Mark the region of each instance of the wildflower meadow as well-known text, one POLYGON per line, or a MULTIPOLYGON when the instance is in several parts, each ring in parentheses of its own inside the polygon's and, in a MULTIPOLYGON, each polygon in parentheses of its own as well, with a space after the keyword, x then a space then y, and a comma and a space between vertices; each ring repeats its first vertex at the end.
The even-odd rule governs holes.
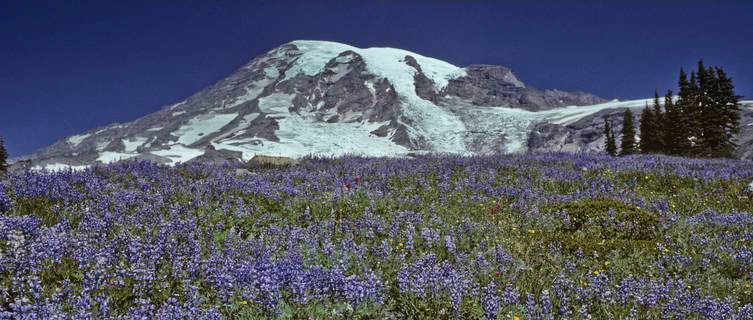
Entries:
POLYGON ((128 161, 76 171, 14 173, 0 184, 0 319, 661 319, 753 319, 753 196, 746 188, 753 178, 753 162, 737 160, 695 160, 677 157, 636 155, 617 158, 603 155, 557 153, 495 156, 419 156, 415 158, 309 157, 290 167, 193 164, 168 167, 148 162, 128 161))

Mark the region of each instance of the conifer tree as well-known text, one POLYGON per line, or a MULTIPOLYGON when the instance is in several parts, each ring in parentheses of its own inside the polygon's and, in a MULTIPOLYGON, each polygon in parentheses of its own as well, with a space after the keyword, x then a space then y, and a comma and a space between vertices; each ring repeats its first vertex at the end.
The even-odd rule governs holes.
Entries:
POLYGON ((4 145, 4 141, 2 137, 0 137, 0 176, 3 176, 7 171, 7 153, 4 145))
MULTIPOLYGON (((666 103, 668 100, 665 95, 665 113, 664 122, 666 153, 673 155, 689 155, 691 148, 691 141, 690 136, 691 126, 687 118, 689 111, 688 105, 692 104, 694 92, 695 74, 691 73, 691 81, 688 81, 685 71, 681 69, 678 82, 679 90, 679 99, 675 102, 671 104, 671 108, 666 103)), ((671 91, 667 93, 671 101, 671 91)))
POLYGON ((698 132, 699 138, 696 155, 702 157, 716 157, 718 156, 714 150, 724 143, 723 119, 722 111, 724 108, 719 102, 721 99, 719 91, 719 80, 716 73, 713 68, 705 69, 701 61, 699 61, 699 84, 696 99, 697 110, 696 119, 694 123, 698 125, 698 132))
POLYGON ((668 90, 664 98, 664 113, 658 103, 658 96, 655 92, 654 109, 650 116, 645 111, 641 118, 641 150, 652 150, 652 144, 656 142, 656 151, 672 155, 703 157, 733 157, 737 147, 735 137, 739 132, 740 110, 739 99, 742 97, 735 94, 732 82, 721 67, 705 67, 703 60, 698 60, 697 70, 691 72, 689 80, 683 68, 680 71, 678 83, 679 91, 677 100, 673 100, 672 91, 668 90), (652 116, 656 126, 652 129, 645 121, 652 116), (656 138, 644 134, 644 130, 656 132, 656 138), (643 141, 645 136, 650 141, 643 141))
POLYGON ((612 156, 616 156, 616 145, 614 136, 610 121, 605 116, 604 121, 605 121, 604 125, 605 145, 605 149, 606 153, 612 156))
POLYGON ((665 114, 663 118, 663 126, 662 126, 664 142, 664 146, 662 153, 673 155, 679 155, 682 151, 681 147, 677 146, 682 144, 683 136, 682 132, 683 128, 680 117, 680 112, 679 108, 672 100, 672 91, 670 89, 665 96, 665 114))
MULTIPOLYGON (((656 152, 662 152, 665 148, 664 137, 663 132, 664 118, 664 114, 659 103, 659 96, 657 91, 655 89, 655 96, 653 108, 654 125, 655 125, 654 131, 656 135, 654 138, 656 143, 656 152)), ((666 102, 666 96, 665 98, 665 104, 666 102)), ((670 96, 671 99, 671 93, 670 96)))
POLYGON ((646 154, 653 153, 657 152, 656 144, 656 138, 657 136, 655 124, 655 117, 653 113, 652 109, 649 108, 647 102, 645 107, 641 114, 639 127, 640 129, 640 140, 639 144, 641 153, 646 154))
POLYGON ((623 125, 621 133, 621 148, 620 155, 628 155, 636 153, 635 136, 635 132, 634 121, 632 113, 628 107, 623 114, 623 125))
POLYGON ((704 141, 709 133, 709 129, 713 131, 714 124, 717 120, 713 115, 709 113, 713 102, 711 102, 710 91, 716 82, 715 75, 710 74, 713 70, 705 67, 702 59, 700 59, 697 64, 695 83, 691 77, 690 86, 690 97, 685 108, 687 111, 685 117, 688 129, 688 138, 691 142, 690 151, 687 155, 698 157, 706 157, 710 156, 708 142, 704 141))
POLYGON ((709 157, 724 157, 733 158, 737 148, 736 137, 740 130, 739 124, 740 116, 740 109, 739 100, 742 97, 734 93, 734 86, 731 80, 721 68, 716 68, 714 80, 715 82, 709 95, 709 101, 710 105, 707 113, 714 121, 707 124, 708 137, 706 139, 706 145, 709 157))

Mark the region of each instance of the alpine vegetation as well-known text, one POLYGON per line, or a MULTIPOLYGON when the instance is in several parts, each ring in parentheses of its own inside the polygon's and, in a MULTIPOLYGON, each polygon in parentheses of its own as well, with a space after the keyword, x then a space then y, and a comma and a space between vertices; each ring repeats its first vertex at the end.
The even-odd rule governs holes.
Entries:
POLYGON ((14 172, 0 187, 0 319, 511 319, 594 318, 598 319, 681 318, 751 319, 753 312, 753 201, 745 186, 753 177, 753 162, 746 160, 697 160, 659 155, 608 156, 595 154, 548 153, 498 156, 419 156, 415 159, 354 157, 302 158, 298 164, 285 166, 186 164, 172 167, 144 161, 128 161, 80 170, 14 172))

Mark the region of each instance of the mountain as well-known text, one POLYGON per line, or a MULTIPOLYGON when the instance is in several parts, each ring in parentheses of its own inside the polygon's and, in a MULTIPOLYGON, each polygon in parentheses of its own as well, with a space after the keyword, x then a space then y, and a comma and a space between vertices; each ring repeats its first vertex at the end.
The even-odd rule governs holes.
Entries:
POLYGON ((170 165, 186 161, 235 159, 248 160, 256 154, 289 156, 359 154, 371 156, 403 156, 420 153, 480 154, 521 152, 528 150, 599 150, 601 136, 597 116, 620 112, 621 108, 643 108, 645 100, 609 102, 589 93, 537 89, 523 83, 506 67, 490 65, 472 65, 462 68, 408 51, 391 48, 358 48, 334 42, 316 41, 292 41, 258 56, 219 82, 183 100, 128 123, 107 125, 65 138, 30 155, 17 159, 11 168, 80 168, 97 163, 108 163, 124 159, 146 159, 170 165))

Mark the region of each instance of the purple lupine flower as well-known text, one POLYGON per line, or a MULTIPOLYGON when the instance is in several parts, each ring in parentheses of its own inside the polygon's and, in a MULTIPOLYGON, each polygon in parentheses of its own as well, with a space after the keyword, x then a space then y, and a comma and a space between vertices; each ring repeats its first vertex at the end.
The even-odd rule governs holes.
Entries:
POLYGON ((486 317, 486 319, 491 320, 497 319, 500 307, 500 300, 497 293, 497 289, 494 281, 491 281, 486 287, 484 291, 483 305, 486 317))
POLYGON ((527 318, 531 319, 540 320, 541 316, 536 307, 536 302, 534 298, 534 295, 530 293, 529 292, 526 296, 525 310, 526 312, 527 318))
POLYGON ((549 291, 547 290, 543 290, 541 294, 540 300, 541 302, 541 313, 544 319, 551 320, 549 319, 554 319, 554 317, 552 313, 553 307, 552 302, 549 295, 549 291))
POLYGON ((507 306, 515 306, 519 304, 520 299, 520 295, 517 288, 509 284, 505 287, 503 295, 503 300, 507 306))

